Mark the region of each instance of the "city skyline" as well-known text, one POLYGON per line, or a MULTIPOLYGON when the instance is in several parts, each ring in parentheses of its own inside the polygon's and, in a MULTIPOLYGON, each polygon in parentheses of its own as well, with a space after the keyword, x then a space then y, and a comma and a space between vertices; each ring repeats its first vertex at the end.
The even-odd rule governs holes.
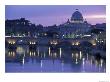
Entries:
POLYGON ((106 22, 104 21, 105 17, 105 6, 100 6, 102 5, 96 6, 77 6, 79 5, 73 6, 55 6, 57 5, 51 6, 24 6, 20 5, 22 6, 6 6, 6 17, 5 24, 5 72, 18 72, 22 73, 29 72, 54 72, 58 72, 60 73, 65 72, 80 73, 78 72, 85 73, 92 73, 90 72, 97 73, 105 73, 106 71, 106 22), (54 25, 52 26, 48 26, 44 29, 45 25, 54 25), (52 24, 61 24, 57 26, 52 24), (93 23, 98 23, 94 25, 93 24, 93 23), (43 25, 38 25, 38 24, 42 24, 43 25), (69 18, 70 20, 67 19, 69 18), (86 17, 86 22, 85 20, 86 17))
POLYGON ((14 6, 16 5, 6 5, 5 14, 5 19, 15 19, 20 18, 22 17, 27 19, 36 24, 41 24, 45 26, 48 26, 56 24, 58 25, 66 22, 68 18, 69 19, 70 19, 72 14, 73 14, 73 12, 77 9, 81 12, 84 18, 85 19, 89 22, 88 23, 92 24, 101 23, 105 23, 106 21, 106 6, 104 5, 89 5, 91 6, 85 5, 61 5, 63 6, 59 5, 42 5, 36 6, 28 5, 22 6, 24 5, 17 6, 19 5, 14 6), (18 13, 21 12, 23 13, 18 13))

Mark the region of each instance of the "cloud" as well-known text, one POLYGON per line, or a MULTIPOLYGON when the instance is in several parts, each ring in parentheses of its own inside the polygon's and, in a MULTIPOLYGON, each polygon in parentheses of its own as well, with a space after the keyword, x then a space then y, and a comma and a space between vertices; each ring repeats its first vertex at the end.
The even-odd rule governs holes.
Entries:
POLYGON ((106 17, 106 15, 89 15, 87 16, 83 16, 87 19, 105 19, 106 17))

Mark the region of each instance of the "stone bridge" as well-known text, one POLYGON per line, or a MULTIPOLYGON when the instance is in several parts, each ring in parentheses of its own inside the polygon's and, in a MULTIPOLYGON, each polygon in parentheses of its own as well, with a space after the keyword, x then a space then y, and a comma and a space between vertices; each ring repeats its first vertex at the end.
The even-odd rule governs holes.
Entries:
POLYGON ((83 42, 86 41, 92 44, 92 45, 96 45, 96 41, 94 39, 90 38, 86 38, 74 39, 70 38, 64 39, 55 39, 43 37, 41 38, 27 37, 5 37, 5 42, 9 44, 37 44, 35 43, 42 44, 50 44, 48 43, 56 45, 57 44, 61 42, 69 42, 73 45, 78 45, 83 42))

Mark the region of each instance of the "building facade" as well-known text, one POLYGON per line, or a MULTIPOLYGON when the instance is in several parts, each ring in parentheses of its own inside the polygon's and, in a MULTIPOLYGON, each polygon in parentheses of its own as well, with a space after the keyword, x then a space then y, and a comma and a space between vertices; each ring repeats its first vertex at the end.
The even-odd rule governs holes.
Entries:
POLYGON ((77 8, 76 11, 72 14, 71 19, 68 19, 66 23, 59 25, 60 30, 60 34, 62 38, 72 38, 83 37, 86 33, 87 35, 87 33, 91 28, 90 29, 91 25, 85 20, 84 20, 83 16, 79 11, 77 8))

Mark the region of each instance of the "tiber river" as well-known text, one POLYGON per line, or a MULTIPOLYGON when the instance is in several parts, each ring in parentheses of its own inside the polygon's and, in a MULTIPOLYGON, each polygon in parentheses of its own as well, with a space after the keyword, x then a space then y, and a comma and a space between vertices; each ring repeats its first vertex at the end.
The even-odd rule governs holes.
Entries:
POLYGON ((36 49, 34 49, 30 50, 28 46, 24 45, 26 46, 21 45, 23 46, 16 46, 18 47, 14 50, 15 49, 10 49, 6 48, 5 59, 5 72, 13 73, 14 72, 23 72, 21 73, 28 72, 33 72, 38 73, 38 72, 54 73, 58 72, 63 73, 61 72, 72 73, 93 73, 93 72, 97 73, 101 73, 106 72, 106 64, 105 59, 95 57, 95 56, 90 54, 87 52, 77 51, 67 50, 60 48, 56 50, 50 50, 52 49, 48 46, 37 46, 36 49))

